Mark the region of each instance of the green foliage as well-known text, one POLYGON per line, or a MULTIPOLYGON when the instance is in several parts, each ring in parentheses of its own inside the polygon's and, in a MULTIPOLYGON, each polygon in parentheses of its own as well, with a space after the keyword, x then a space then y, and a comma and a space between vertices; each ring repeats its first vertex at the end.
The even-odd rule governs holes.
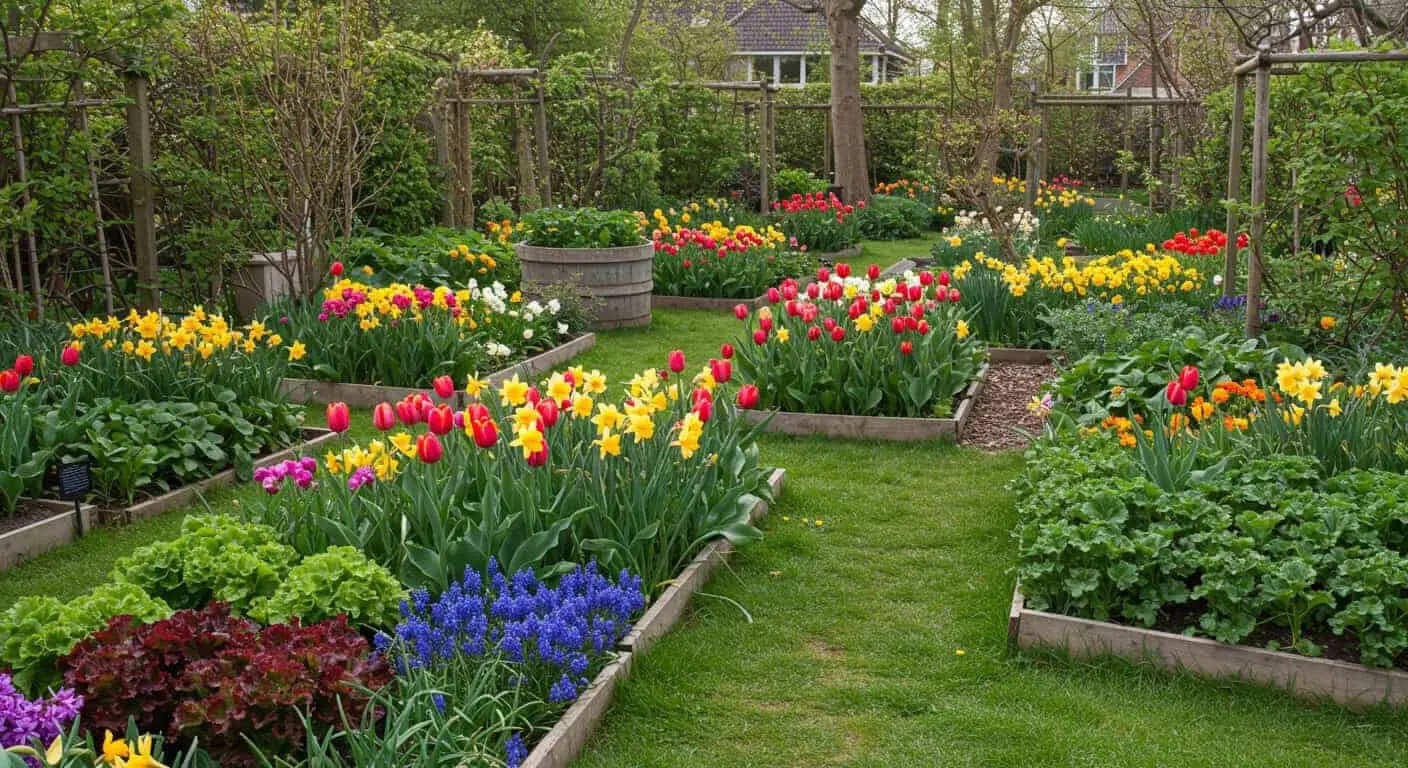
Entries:
POLYGON ((1040 318, 1049 331, 1051 347, 1064 351, 1070 360, 1079 360, 1089 355, 1113 354, 1127 354, 1151 341, 1173 338, 1190 326, 1200 325, 1203 313, 1189 305, 1175 301, 1161 302, 1108 304, 1096 301, 1088 301, 1077 305, 1049 309, 1040 318))
POLYGON ((629 211, 615 210, 604 211, 592 208, 572 209, 556 207, 540 209, 526 214, 521 218, 528 238, 523 242, 534 246, 554 248, 607 248, 631 246, 643 243, 635 215, 629 211))
POLYGON ((1140 250, 1150 243, 1158 245, 1178 232, 1194 228, 1205 229, 1225 225, 1222 214, 1213 209, 1177 209, 1168 212, 1151 215, 1143 213, 1100 214, 1077 219, 1070 230, 1076 241, 1092 254, 1114 253, 1123 249, 1140 250))
POLYGON ((868 205, 855 211, 861 239, 887 241, 917 238, 928 228, 931 218, 931 209, 922 202, 903 197, 880 195, 871 198, 868 205))
POLYGON ((506 244, 474 231, 441 227, 433 227, 412 234, 396 235, 375 230, 339 243, 333 251, 358 281, 384 286, 396 281, 407 284, 465 286, 472 280, 483 286, 498 280, 510 291, 517 289, 521 282, 521 269, 515 251, 506 244), (365 274, 361 267, 371 267, 372 274, 365 274))
POLYGON ((400 584, 391 573, 352 547, 332 547, 326 551, 306 558, 292 568, 272 596, 254 605, 249 615, 265 624, 283 623, 296 616, 306 624, 323 621, 344 613, 352 624, 385 628, 393 626, 399 619, 399 605, 405 594, 400 584))
POLYGON ((61 679, 54 665, 55 659, 66 654, 82 639, 105 626, 112 616, 131 615, 142 621, 154 621, 170 615, 172 610, 166 603, 145 593, 138 585, 112 583, 102 585, 65 603, 48 596, 29 596, 21 598, 0 617, 0 661, 12 670, 16 686, 32 694, 57 686, 61 679))
POLYGON ((785 200, 797 195, 805 195, 811 193, 821 193, 827 191, 828 185, 826 181, 818 178, 809 170, 798 168, 784 168, 776 172, 773 181, 773 199, 785 200))
POLYGON ((242 521, 230 515, 189 516, 183 523, 181 535, 175 539, 151 544, 114 563, 111 576, 115 582, 135 585, 177 610, 202 608, 214 599, 230 603, 235 613, 246 613, 261 600, 272 597, 299 556, 294 550, 278 542, 276 531, 266 526, 242 521))

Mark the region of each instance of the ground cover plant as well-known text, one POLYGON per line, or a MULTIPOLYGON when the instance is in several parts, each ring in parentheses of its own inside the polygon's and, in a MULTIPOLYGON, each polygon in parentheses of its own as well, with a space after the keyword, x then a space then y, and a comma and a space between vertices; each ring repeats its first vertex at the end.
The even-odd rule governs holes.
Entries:
POLYGON ((734 356, 744 387, 739 393, 749 406, 799 412, 899 416, 948 416, 956 400, 978 373, 984 354, 983 346, 970 333, 962 296, 946 272, 923 271, 881 281, 879 267, 871 264, 865 277, 853 275, 848 264, 839 264, 834 271, 820 267, 815 281, 802 288, 793 280, 768 291, 769 304, 751 312, 743 304, 735 308, 736 317, 747 324, 742 335, 723 349, 726 357, 734 356))
MULTIPOLYGON (((1165 380, 1160 395, 1135 402, 1121 386, 1098 425, 1067 428, 1066 404, 1056 400, 1055 428, 1034 450, 1019 483, 1019 579, 1034 608, 1201 634, 1228 643, 1246 642, 1313 656, 1327 655, 1375 666, 1401 666, 1408 643, 1403 573, 1408 554, 1398 518, 1408 494, 1403 473, 1408 464, 1408 371, 1382 362, 1366 380, 1338 382, 1314 357, 1278 363, 1273 377, 1239 376, 1226 369, 1204 370, 1190 363, 1165 380)), ((1092 409, 1078 406, 1074 415, 1088 418, 1092 409)))

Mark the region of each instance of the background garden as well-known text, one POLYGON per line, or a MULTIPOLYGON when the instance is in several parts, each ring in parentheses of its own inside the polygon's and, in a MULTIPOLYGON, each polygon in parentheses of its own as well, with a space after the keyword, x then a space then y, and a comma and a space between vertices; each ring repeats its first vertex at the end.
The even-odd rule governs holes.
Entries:
POLYGON ((734 35, 750 4, 714 9, 668 1, 310 4, 72 0, 6 9, 0 117, 0 747, 15 766, 770 765, 1398 765, 1408 732, 1408 252, 1403 245, 1408 74, 1401 23, 1359 3, 1308 13, 1271 4, 937 5, 897 2, 783 3, 816 19, 810 84, 740 80, 734 35), (896 44, 913 68, 869 86, 848 62, 847 29, 896 44), (1148 78, 1106 87, 1102 68, 1138 65, 1148 78), (1121 39, 1126 64, 1108 64, 1110 40, 1121 39))

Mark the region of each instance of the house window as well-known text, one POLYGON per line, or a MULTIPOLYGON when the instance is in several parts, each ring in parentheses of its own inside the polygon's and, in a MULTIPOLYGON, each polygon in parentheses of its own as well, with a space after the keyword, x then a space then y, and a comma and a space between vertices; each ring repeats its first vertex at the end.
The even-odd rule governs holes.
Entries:
POLYGON ((799 56, 777 56, 778 65, 777 72, 777 82, 781 84, 805 84, 803 65, 803 58, 799 56))
POLYGON ((748 80, 753 81, 758 81, 765 78, 771 80, 774 78, 774 60, 772 56, 751 56, 749 60, 748 80))
POLYGON ((1115 86, 1116 64, 1095 64, 1079 73, 1078 80, 1080 90, 1110 90, 1115 86))
POLYGON ((829 82, 829 57, 822 55, 814 55, 806 57, 806 83, 822 83, 829 82))

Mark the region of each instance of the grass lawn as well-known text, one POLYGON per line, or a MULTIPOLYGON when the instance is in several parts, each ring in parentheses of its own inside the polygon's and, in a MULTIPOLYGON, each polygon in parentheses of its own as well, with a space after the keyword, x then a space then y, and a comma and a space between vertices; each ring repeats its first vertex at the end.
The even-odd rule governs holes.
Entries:
POLYGON ((930 249, 939 237, 938 233, 928 232, 923 237, 896 241, 862 241, 862 255, 853 258, 840 260, 850 263, 853 268, 864 268, 873 263, 878 264, 883 269, 905 258, 924 257, 930 255, 930 249))
MULTIPOLYGON (((640 660, 579 764, 583 766, 1181 766, 1397 766, 1408 751, 1408 716, 1385 713, 1353 715, 1255 687, 1172 676, 1122 662, 1094 664, 1008 652, 1005 633, 1015 549, 1009 537, 1016 514, 1006 484, 1021 467, 1020 455, 991 456, 933 444, 904 446, 766 436, 764 459, 790 471, 784 495, 764 524, 767 539, 740 551, 696 600, 693 614, 640 660), (716 595, 746 606, 753 623, 735 606, 716 595)), ((663 367, 668 350, 683 348, 693 371, 740 330, 731 312, 661 311, 650 328, 601 332, 597 347, 575 362, 607 372, 615 385, 645 367, 663 367)), ((144 544, 176 535, 182 512, 123 528, 106 530, 0 576, 0 609, 26 593, 69 597, 104 581, 113 560, 144 544)), ((255 486, 217 491, 188 510, 232 510, 263 493, 255 486)), ((888 251, 898 259, 928 246, 912 243, 867 244, 866 264, 888 251)), ((368 411, 354 412, 353 438, 372 435, 368 411)), ((322 407, 313 406, 307 421, 322 424, 322 407)))

